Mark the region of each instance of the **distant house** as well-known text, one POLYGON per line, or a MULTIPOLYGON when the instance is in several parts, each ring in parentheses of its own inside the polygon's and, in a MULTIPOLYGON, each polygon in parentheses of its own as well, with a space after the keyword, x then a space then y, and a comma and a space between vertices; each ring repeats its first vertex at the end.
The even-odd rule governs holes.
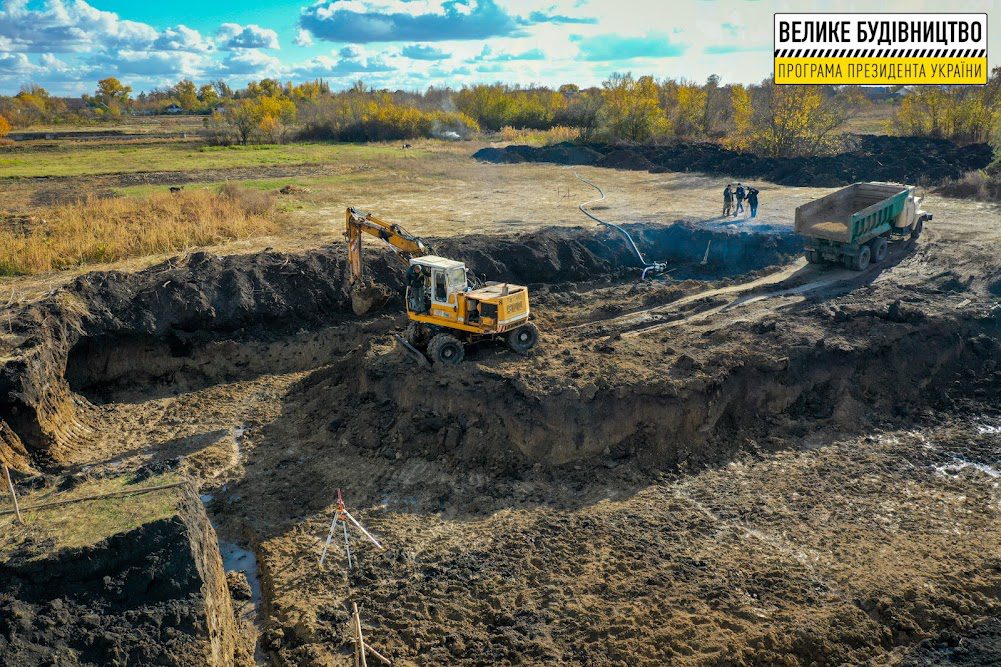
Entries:
POLYGON ((176 104, 171 104, 164 109, 164 114, 179 114, 183 112, 183 108, 176 104))

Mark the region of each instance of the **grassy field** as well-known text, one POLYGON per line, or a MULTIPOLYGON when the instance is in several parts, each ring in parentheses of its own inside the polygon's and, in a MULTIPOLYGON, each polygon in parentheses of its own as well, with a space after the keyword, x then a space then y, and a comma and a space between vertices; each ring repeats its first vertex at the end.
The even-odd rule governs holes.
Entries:
MULTIPOLYGON (((233 146, 225 147, 207 146, 192 142, 84 142, 62 141, 55 144, 47 143, 32 151, 26 150, 0 152, 0 177, 59 177, 127 173, 143 171, 193 171, 197 170, 266 167, 311 164, 340 164, 381 157, 400 157, 404 155, 398 145, 321 144, 317 143, 259 146, 233 146)), ((406 152, 405 157, 416 158, 424 152, 418 148, 406 152)))
MULTIPOLYGON (((183 492, 180 487, 126 496, 83 500, 87 497, 129 491, 176 483, 182 480, 173 473, 150 478, 136 484, 129 484, 126 476, 86 481, 64 492, 50 487, 19 497, 25 526, 17 524, 13 514, 0 515, 0 555, 8 554, 24 546, 38 559, 60 548, 76 548, 94 544, 107 537, 133 529, 145 523, 167 517, 176 512, 183 492), (80 501, 48 508, 29 509, 46 503, 76 499, 80 501)), ((5 497, 2 509, 11 509, 5 497)))

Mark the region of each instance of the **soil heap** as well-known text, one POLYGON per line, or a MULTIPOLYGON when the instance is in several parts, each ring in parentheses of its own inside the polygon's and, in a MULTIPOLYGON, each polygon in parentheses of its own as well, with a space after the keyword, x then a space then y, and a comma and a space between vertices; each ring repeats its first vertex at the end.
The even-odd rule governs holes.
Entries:
POLYGON ((993 159, 992 148, 986 144, 958 145, 948 140, 919 137, 897 137, 878 135, 861 135, 850 138, 848 149, 836 155, 786 158, 774 158, 730 150, 713 143, 623 146, 599 143, 576 145, 568 142, 540 148, 516 145, 501 148, 484 148, 473 155, 477 159, 492 163, 548 162, 567 165, 585 165, 656 172, 693 172, 747 179, 761 179, 781 185, 824 187, 842 186, 861 181, 883 181, 927 184, 960 177, 966 172, 986 167, 993 159))

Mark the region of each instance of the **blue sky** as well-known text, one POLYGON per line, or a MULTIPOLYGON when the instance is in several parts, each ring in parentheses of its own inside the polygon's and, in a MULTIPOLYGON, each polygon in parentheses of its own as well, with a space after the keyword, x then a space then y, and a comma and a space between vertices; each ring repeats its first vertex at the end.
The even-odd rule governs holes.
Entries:
MULTIPOLYGON (((203 83, 222 77, 236 87, 263 76, 296 81, 323 77, 335 88, 347 87, 358 78, 378 87, 410 89, 498 81, 525 84, 598 84, 615 71, 700 80, 715 72, 726 81, 756 82, 771 73, 772 13, 778 11, 873 11, 873 2, 767 0, 317 0, 276 0, 256 4, 231 0, 173 0, 168 2, 111 0, 0 0, 0 94, 12 94, 27 82, 39 83, 57 94, 76 95, 93 90, 98 79, 115 75, 138 90, 170 85, 185 77, 203 83)), ((942 3, 931 0, 884 0, 878 11, 941 11, 942 3)), ((998 6, 991 0, 952 0, 948 11, 992 11, 998 6)), ((990 39, 991 61, 996 63, 1001 50, 993 16, 990 39)))

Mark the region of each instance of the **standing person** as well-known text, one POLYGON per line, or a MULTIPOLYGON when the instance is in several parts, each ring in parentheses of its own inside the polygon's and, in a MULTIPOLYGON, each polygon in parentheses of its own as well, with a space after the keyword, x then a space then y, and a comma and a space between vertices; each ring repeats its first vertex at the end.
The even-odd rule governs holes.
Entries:
POLYGON ((756 188, 749 186, 747 192, 747 199, 750 209, 750 217, 755 219, 758 206, 758 196, 759 192, 756 188))
POLYGON ((731 184, 727 184, 726 188, 724 189, 723 196, 724 207, 723 208, 723 217, 729 216, 731 211, 733 198, 733 194, 731 188, 731 184))
POLYGON ((421 265, 417 264, 412 264, 408 269, 406 273, 406 280, 409 290, 410 311, 417 313, 421 313, 426 312, 425 305, 425 294, 426 290, 425 279, 421 265))
POLYGON ((736 207, 733 213, 735 218, 739 213, 744 212, 743 202, 745 198, 745 190, 742 184, 738 183, 735 194, 736 202, 736 207))

